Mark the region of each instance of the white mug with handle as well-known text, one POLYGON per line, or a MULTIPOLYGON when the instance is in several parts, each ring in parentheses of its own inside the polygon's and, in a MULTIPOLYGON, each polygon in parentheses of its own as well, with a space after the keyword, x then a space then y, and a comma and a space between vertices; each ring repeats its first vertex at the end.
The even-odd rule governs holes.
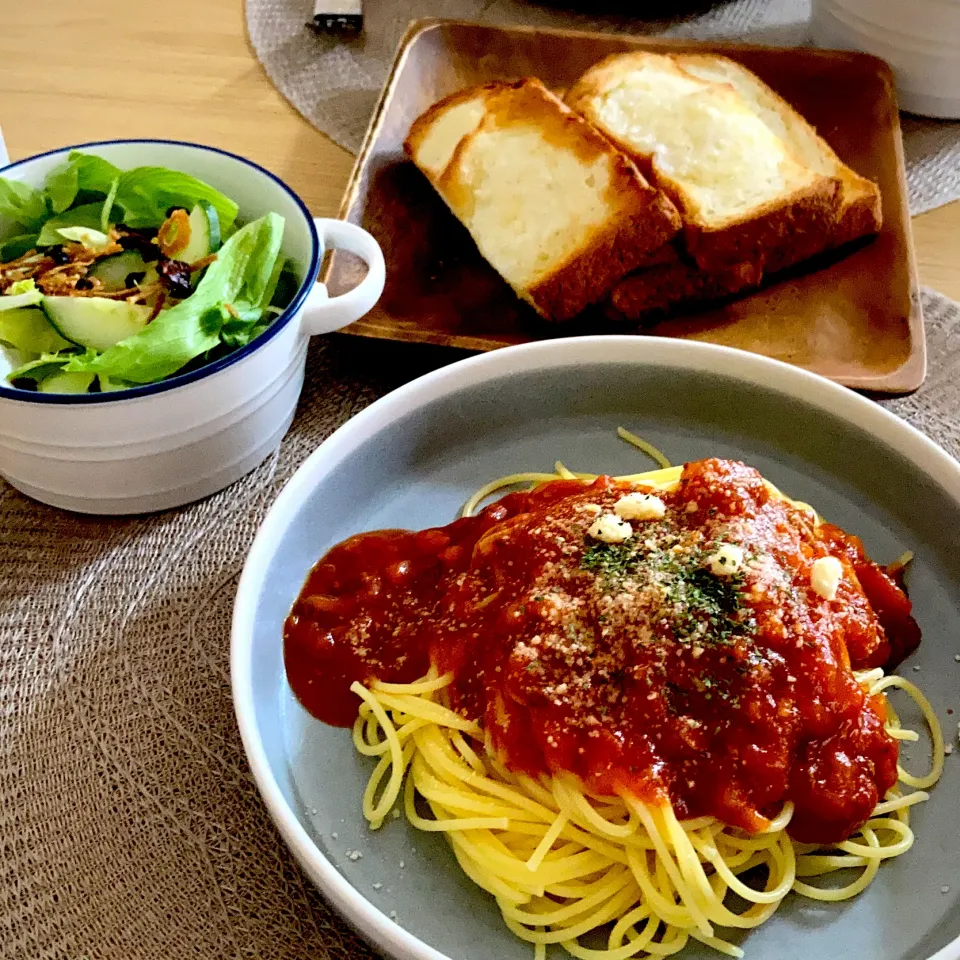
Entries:
MULTIPOLYGON (((16 388, 0 379, 0 475, 21 491, 48 504, 86 513, 130 514, 174 507, 216 492, 245 475, 274 451, 293 420, 304 377, 309 338, 342 328, 363 316, 379 299, 385 283, 384 257, 375 239, 362 228, 343 221, 313 217, 298 196, 276 176, 248 160, 213 148, 173 141, 129 140, 78 145, 10 164, 1 175, 42 188, 48 175, 73 149, 102 156, 121 169, 150 165, 186 172, 211 184, 239 203, 241 221, 251 221, 271 211, 284 217, 283 254, 302 282, 284 312, 253 342, 201 367, 160 382, 109 393, 47 394, 16 388), (354 289, 333 298, 317 279, 323 257, 331 248, 357 254, 367 265, 367 275, 354 289)), ((17 226, 0 220, 0 239, 15 234, 17 226)), ((10 369, 0 355, 0 378, 10 369)))

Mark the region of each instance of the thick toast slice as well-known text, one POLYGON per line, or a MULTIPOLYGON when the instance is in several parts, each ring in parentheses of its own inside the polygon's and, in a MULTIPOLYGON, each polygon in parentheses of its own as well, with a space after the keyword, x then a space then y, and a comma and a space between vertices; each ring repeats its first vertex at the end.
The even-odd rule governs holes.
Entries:
POLYGON ((840 177, 806 166, 729 82, 720 83, 686 71, 679 57, 640 51, 608 57, 585 73, 567 94, 567 103, 598 127, 631 156, 650 181, 666 193, 682 213, 686 248, 701 269, 718 272, 748 262, 763 270, 770 250, 781 248, 789 237, 805 235, 810 230, 824 235, 840 215, 840 177))
POLYGON ((771 130, 785 142, 796 158, 809 168, 840 183, 839 206, 836 223, 820 222, 800 236, 786 238, 780 249, 772 252, 764 268, 769 273, 791 266, 823 250, 838 247, 855 239, 878 232, 882 225, 881 195, 877 185, 845 165, 829 145, 804 118, 757 76, 737 62, 719 55, 682 54, 675 58, 685 71, 702 79, 732 86, 771 130))
POLYGON ((850 172, 853 176, 844 180, 841 192, 843 214, 825 238, 794 237, 771 249, 764 270, 752 261, 712 270, 704 270, 680 254, 671 243, 664 248, 673 254, 660 256, 655 263, 652 254, 646 264, 625 277, 614 287, 606 301, 607 311, 614 317, 635 321, 650 320, 677 307, 721 300, 759 286, 764 279, 816 255, 877 231, 880 225, 879 194, 874 184, 850 172))
POLYGON ((497 82, 457 93, 434 105, 414 123, 404 147, 473 237, 479 250, 508 283, 547 320, 566 321, 605 296, 620 279, 649 260, 650 255, 677 234, 681 218, 670 201, 648 182, 629 158, 534 78, 512 83, 497 82))
POLYGON ((449 165, 457 146, 466 135, 476 131, 486 114, 488 103, 502 93, 505 85, 500 83, 491 83, 486 85, 459 91, 437 102, 415 121, 404 144, 404 149, 430 181, 435 185, 449 165))
POLYGON ((639 321, 667 313, 676 307, 720 300, 758 287, 764 279, 819 253, 876 232, 879 228, 879 197, 871 181, 864 181, 873 191, 857 182, 862 179, 855 175, 844 183, 841 193, 843 214, 825 242, 814 242, 810 238, 798 237, 771 250, 764 270, 751 261, 711 271, 703 270, 680 255, 672 245, 667 245, 667 250, 673 250, 673 256, 661 256, 656 264, 652 254, 648 263, 624 278, 615 286, 607 300, 607 312, 617 318, 639 321))
POLYGON ((882 225, 881 198, 877 185, 848 168, 808 122, 753 73, 729 58, 710 54, 679 54, 674 57, 685 71, 707 81, 730 84, 767 126, 785 142, 795 156, 810 168, 840 181, 839 207, 836 221, 808 224, 806 231, 785 236, 768 250, 763 269, 751 262, 706 272, 678 256, 651 269, 641 269, 628 276, 612 291, 608 301, 609 313, 633 320, 649 319, 676 306, 723 299, 759 285, 764 276, 783 270, 823 251, 844 245, 855 239, 878 232, 882 225))

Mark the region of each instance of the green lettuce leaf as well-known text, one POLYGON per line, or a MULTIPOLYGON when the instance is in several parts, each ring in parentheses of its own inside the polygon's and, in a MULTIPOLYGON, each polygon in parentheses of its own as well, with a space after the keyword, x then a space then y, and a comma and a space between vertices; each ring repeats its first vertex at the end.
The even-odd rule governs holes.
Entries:
POLYGON ((62 238, 72 242, 80 243, 89 251, 99 254, 104 252, 111 245, 111 240, 107 235, 96 229, 77 226, 59 228, 58 232, 62 238))
POLYGON ((69 159, 76 165, 79 190, 108 194, 114 181, 121 176, 121 170, 108 161, 100 157, 79 152, 72 152, 69 159))
POLYGON ((29 279, 16 282, 9 287, 6 295, 0 296, 0 315, 6 311, 32 306, 39 303, 43 300, 43 293, 36 287, 35 280, 29 279))
MULTIPOLYGON (((263 316, 263 310, 249 308, 238 310, 233 306, 234 314, 223 308, 223 323, 221 328, 220 337, 221 342, 232 348, 244 346, 254 338, 253 330, 258 327, 263 316)), ((266 319, 268 323, 275 317, 270 317, 266 319)))
POLYGON ((125 209, 124 223, 134 228, 159 227, 166 218, 167 212, 171 207, 181 207, 189 210, 197 202, 206 201, 216 209, 222 228, 231 226, 235 220, 238 212, 238 205, 215 188, 190 175, 159 167, 140 167, 121 173, 115 201, 125 209))
POLYGON ((78 206, 52 217, 44 223, 37 239, 38 246, 58 246, 64 244, 64 238, 60 233, 60 229, 77 227, 99 231, 101 222, 103 202, 97 202, 78 206))
MULTIPOLYGON (((252 298, 252 301, 240 298, 231 303, 232 312, 225 309, 225 316, 221 334, 221 341, 232 348, 242 347, 257 337, 276 319, 277 311, 264 315, 267 307, 274 301, 279 282, 286 268, 286 261, 278 255, 273 270, 264 284, 262 274, 257 279, 256 285, 249 288, 246 295, 252 298)), ((288 297, 285 303, 292 298, 288 297)))
POLYGON ((17 281, 10 285, 7 289, 7 295, 15 295, 29 293, 37 290, 35 279, 30 278, 17 281))
POLYGON ((100 157, 75 151, 69 155, 67 160, 52 171, 47 180, 45 190, 54 213, 61 213, 69 208, 75 201, 79 192, 84 191, 108 195, 112 185, 119 177, 121 172, 117 167, 100 157))
POLYGON ((29 232, 37 231, 49 214, 45 193, 28 185, 17 181, 0 178, 0 216, 5 217, 22 226, 29 232))
POLYGON ((63 354, 44 355, 28 362, 10 372, 7 377, 8 382, 24 379, 32 380, 38 383, 47 377, 59 372, 65 368, 71 357, 63 354))
POLYGON ((40 233, 39 245, 53 245, 60 242, 54 231, 61 227, 81 226, 106 230, 112 220, 122 220, 132 227, 160 227, 171 207, 191 208, 198 201, 205 201, 216 209, 225 237, 233 227, 238 211, 237 204, 214 187, 190 175, 160 167, 142 167, 123 171, 101 157, 74 151, 69 157, 49 174, 45 188, 41 191, 17 181, 0 179, 0 215, 22 226, 25 232, 0 246, 0 257, 11 259, 30 248, 26 239, 40 233), (104 196, 105 202, 94 202, 97 195, 104 196))
POLYGON ((113 392, 123 390, 133 386, 137 386, 137 384, 127 383, 123 381, 109 378, 102 374, 98 376, 100 392, 113 392))
POLYGON ((254 340, 270 326, 276 318, 276 314, 259 317, 256 321, 225 325, 221 335, 221 340, 224 344, 232 349, 236 349, 245 346, 254 340))
POLYGON ((17 259, 36 247, 37 243, 38 235, 34 233, 14 236, 4 241, 0 242, 0 263, 7 262, 17 259))
POLYGON ((74 201, 79 190, 77 166, 73 163, 68 161, 56 168, 49 174, 45 189, 53 213, 58 214, 68 209, 74 201))
MULTIPOLYGON (((283 264, 280 254, 284 223, 283 218, 276 214, 270 214, 255 223, 263 224, 257 235, 259 246, 257 255, 249 260, 242 276, 240 287, 231 299, 226 299, 238 313, 257 311, 261 312, 270 302, 276 287, 283 264)), ((216 267, 216 261, 210 268, 216 267)))
POLYGON ((100 228, 102 232, 106 233, 109 227, 111 214, 113 210, 120 182, 120 178, 118 175, 113 181, 108 192, 102 208, 100 222, 100 228))
POLYGON ((71 359, 66 369, 73 372, 93 372, 106 377, 140 384, 154 382, 175 373, 192 360, 217 347, 226 316, 225 304, 244 304, 242 317, 253 319, 253 311, 263 311, 262 298, 268 294, 282 239, 284 220, 279 215, 271 213, 239 229, 218 252, 217 258, 207 269, 193 294, 172 308, 161 312, 144 330, 114 345, 99 355, 85 355, 71 359))

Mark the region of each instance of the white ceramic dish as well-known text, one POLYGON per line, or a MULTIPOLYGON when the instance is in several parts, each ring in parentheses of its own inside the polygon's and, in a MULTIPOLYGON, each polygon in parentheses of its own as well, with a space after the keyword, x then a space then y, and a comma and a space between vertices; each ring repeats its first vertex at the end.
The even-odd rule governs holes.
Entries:
MULTIPOLYGON (((314 219, 293 191, 270 172, 245 159, 214 148, 172 141, 132 140, 85 144, 65 148, 8 165, 0 175, 42 187, 48 173, 74 149, 97 154, 123 169, 141 165, 158 165, 189 173, 214 185, 240 204, 240 221, 249 221, 272 211, 285 217, 283 253, 295 266, 302 283, 286 311, 255 342, 193 372, 114 394, 65 395, 41 394, 0 385, 0 474, 21 492, 51 505, 85 513, 134 514, 178 506, 216 492, 246 474, 274 450, 289 427, 302 386, 308 337, 344 327, 365 314, 381 295, 385 268, 379 246, 363 229, 338 220, 314 219), (324 252, 334 247, 360 256, 369 265, 366 277, 356 288, 332 299, 316 280, 324 252)), ((13 228, 0 220, 0 238, 13 228)), ((0 365, 0 378, 10 371, 0 365)))
POLYGON ((960 118, 960 2, 955 0, 813 0, 811 26, 814 42, 823 47, 859 50, 880 57, 888 62, 895 73, 900 107, 909 112, 932 117, 951 119, 960 118))
MULTIPOLYGON (((410 960, 530 960, 531 949, 508 934, 491 899, 465 879, 441 836, 416 832, 400 819, 371 834, 359 806, 370 765, 353 750, 349 731, 324 726, 307 715, 289 693, 282 662, 282 623, 311 566, 334 543, 354 532, 383 527, 419 528, 449 522, 473 490, 492 477, 524 469, 550 469, 558 456, 573 469, 626 473, 638 469, 638 454, 614 436, 618 423, 636 430, 678 462, 713 455, 750 461, 783 490, 817 506, 830 520, 863 537, 869 551, 879 559, 896 557, 908 547, 916 552, 909 586, 925 639, 906 667, 931 698, 948 732, 955 732, 960 695, 956 623, 960 617, 960 559, 954 541, 960 522, 960 465, 904 422, 864 398, 805 371, 746 353, 709 345, 623 337, 547 341, 509 348, 456 363, 392 392, 346 424, 311 455, 279 496, 255 539, 239 585, 232 629, 232 685, 238 723, 253 774, 280 832, 305 870, 332 904, 386 956, 410 960)), ((854 902, 824 906, 788 897, 774 918, 742 940, 749 960, 923 960, 960 959, 960 838, 955 797, 960 789, 960 764, 948 758, 943 779, 912 820, 919 837, 913 851, 883 867, 877 881, 854 902)), ((678 956, 685 960, 717 958, 710 949, 691 943, 678 956)))

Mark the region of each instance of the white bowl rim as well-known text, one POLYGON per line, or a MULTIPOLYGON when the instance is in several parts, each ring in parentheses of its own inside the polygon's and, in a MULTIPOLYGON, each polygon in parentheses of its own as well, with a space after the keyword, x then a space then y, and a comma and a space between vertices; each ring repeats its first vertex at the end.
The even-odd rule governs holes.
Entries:
POLYGON ((82 405, 106 403, 119 403, 158 394, 202 379, 227 368, 249 356, 276 336, 295 317, 316 283, 320 270, 319 238, 312 214, 295 191, 278 176, 254 161, 224 149, 194 142, 159 138, 128 138, 85 142, 45 151, 0 167, 0 176, 4 177, 17 168, 43 158, 91 148, 116 145, 153 145, 160 144, 191 148, 221 155, 240 162, 275 182, 299 208, 308 224, 311 241, 311 260, 304 279, 290 303, 271 325, 250 343, 213 362, 191 371, 156 382, 127 388, 118 392, 77 394, 47 394, 6 386, 0 381, 0 398, 26 403, 82 405))
MULTIPOLYGON (((341 426, 303 462, 270 507, 253 541, 237 588, 231 631, 231 683, 235 712, 243 746, 255 780, 269 812, 291 850, 315 880, 324 895, 363 936, 398 960, 452 960, 391 920, 348 881, 318 849, 284 797, 273 775, 255 719, 252 680, 253 627, 257 599, 276 546, 316 484, 359 446, 398 419, 428 403, 491 379, 538 370, 601 363, 677 367, 723 375, 798 399, 839 417, 910 459, 960 504, 960 464, 921 432, 871 400, 818 375, 786 363, 730 347, 692 341, 613 335, 550 340, 509 347, 461 360, 423 376, 382 397, 341 426)), ((959 937, 926 960, 960 960, 959 937)))

